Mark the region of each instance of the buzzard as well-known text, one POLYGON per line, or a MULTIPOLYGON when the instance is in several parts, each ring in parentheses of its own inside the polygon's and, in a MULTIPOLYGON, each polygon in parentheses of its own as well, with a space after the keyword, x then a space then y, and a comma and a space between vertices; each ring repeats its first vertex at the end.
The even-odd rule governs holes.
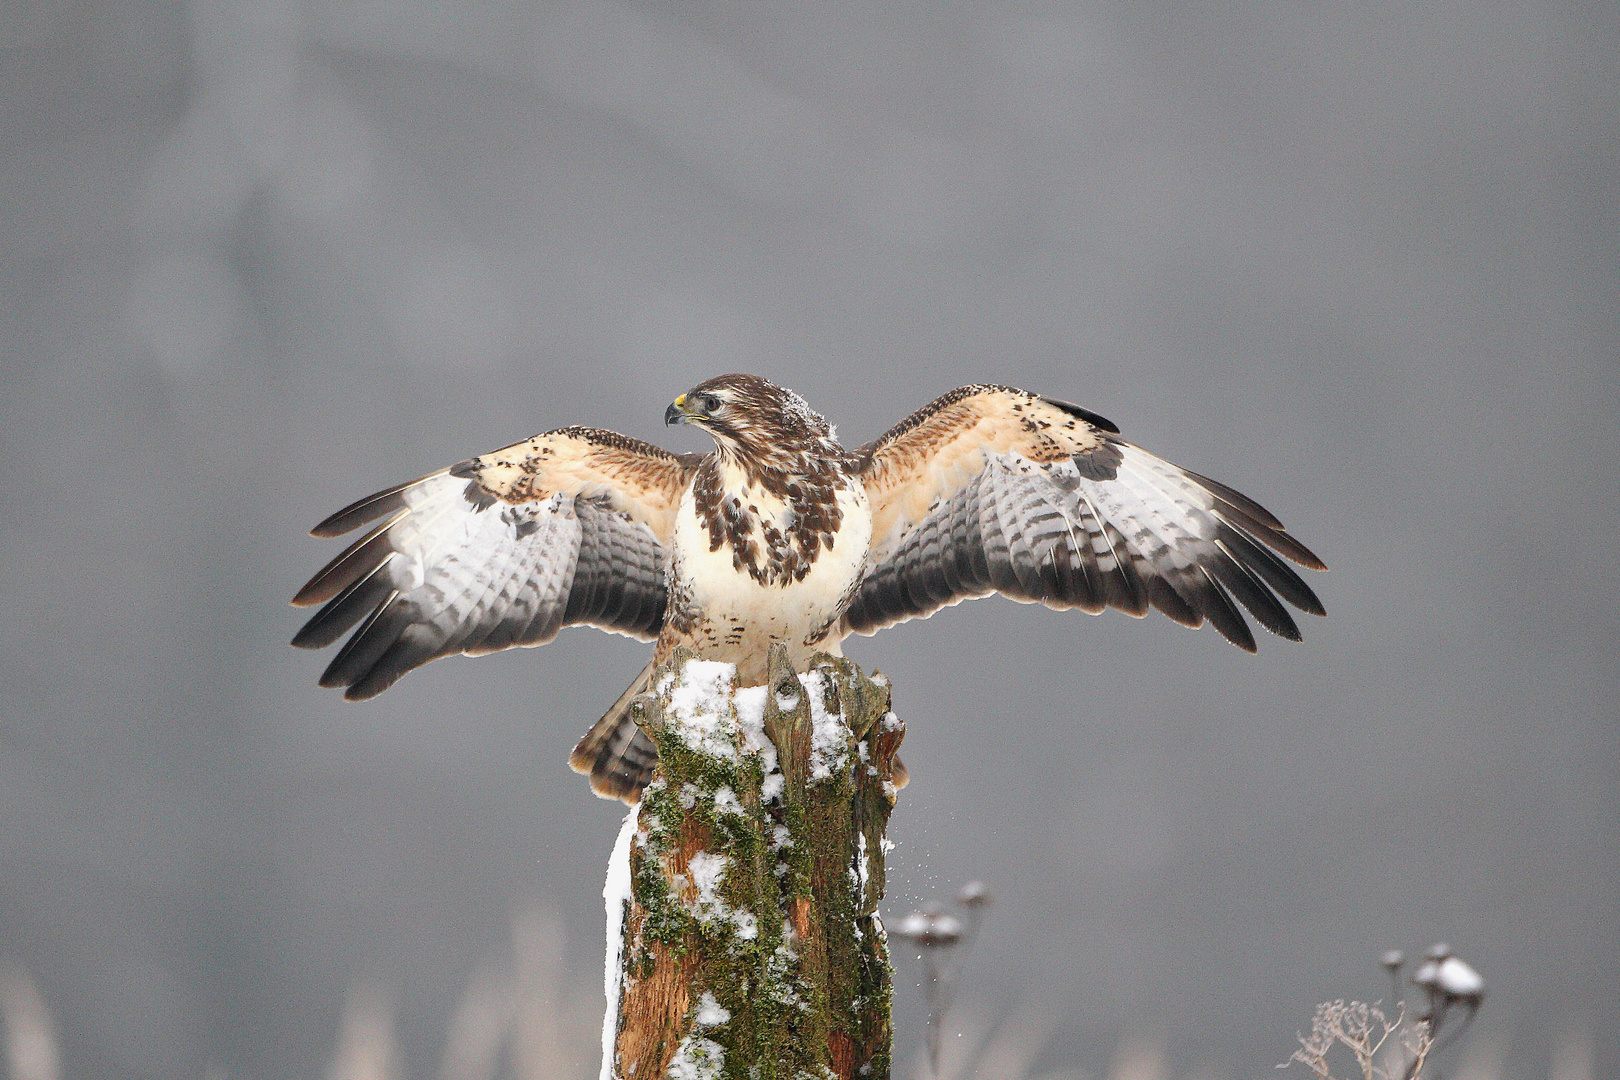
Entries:
POLYGON ((970 385, 946 393, 867 445, 849 450, 800 396, 754 375, 711 378, 673 400, 664 421, 698 426, 715 439, 712 453, 679 455, 613 432, 579 426, 555 430, 360 500, 314 527, 319 538, 371 527, 304 586, 292 603, 323 606, 292 640, 297 647, 324 648, 359 623, 319 680, 354 701, 378 695, 406 672, 438 657, 545 644, 564 626, 587 625, 657 643, 648 667, 574 749, 570 762, 600 795, 636 802, 657 763, 656 749, 629 718, 629 703, 677 646, 738 665, 738 685, 763 682, 768 643, 783 641, 796 664, 818 651, 839 654, 842 641, 988 594, 1096 614, 1109 606, 1141 618, 1152 607, 1190 628, 1209 620, 1228 641, 1251 653, 1257 646, 1239 603, 1269 632, 1299 641, 1299 629, 1282 602, 1321 616, 1322 603, 1285 560, 1320 571, 1326 566, 1260 505, 1229 487, 1166 462, 1123 439, 1114 423, 1077 406, 1002 385, 970 385))

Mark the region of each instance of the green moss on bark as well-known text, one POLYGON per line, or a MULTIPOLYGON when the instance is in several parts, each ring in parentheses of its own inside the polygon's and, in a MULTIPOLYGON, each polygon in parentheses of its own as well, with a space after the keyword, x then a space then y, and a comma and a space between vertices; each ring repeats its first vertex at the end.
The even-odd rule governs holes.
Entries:
POLYGON ((636 717, 660 749, 660 771, 644 794, 631 859, 633 904, 623 961, 618 1076, 634 1048, 666 1069, 673 1054, 688 1068, 730 1080, 869 1077, 881 1080, 889 1075, 892 972, 876 907, 883 893, 884 832, 894 800, 893 757, 904 730, 890 711, 887 680, 868 678, 846 659, 819 656, 802 676, 788 668, 784 651, 772 650, 769 685, 737 692, 717 666, 679 655, 653 678, 653 691, 636 702, 636 717), (626 1028, 669 1003, 636 994, 684 1002, 684 1013, 655 1039, 626 1028))

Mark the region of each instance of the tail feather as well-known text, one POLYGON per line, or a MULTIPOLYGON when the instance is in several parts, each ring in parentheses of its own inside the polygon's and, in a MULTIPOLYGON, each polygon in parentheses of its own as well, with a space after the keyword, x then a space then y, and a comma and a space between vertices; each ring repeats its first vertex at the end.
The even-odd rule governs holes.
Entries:
POLYGON ((608 711, 580 740, 571 754, 569 764, 574 771, 588 775, 592 791, 603 798, 617 798, 631 805, 638 803, 643 789, 650 781, 658 762, 657 748, 630 716, 630 706, 635 697, 647 690, 654 668, 650 662, 608 711))

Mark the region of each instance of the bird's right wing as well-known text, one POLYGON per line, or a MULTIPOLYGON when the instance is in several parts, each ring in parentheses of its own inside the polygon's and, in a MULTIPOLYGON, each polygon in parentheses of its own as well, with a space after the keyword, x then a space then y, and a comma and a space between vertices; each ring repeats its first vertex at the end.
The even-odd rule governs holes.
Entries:
POLYGON ((363 499, 328 518, 311 532, 318 537, 337 536, 366 525, 374 526, 308 582, 292 602, 298 606, 325 604, 292 640, 299 647, 322 648, 361 623, 321 676, 321 686, 344 688, 350 701, 379 694, 404 673, 442 655, 482 653, 549 642, 566 625, 588 625, 646 640, 657 636, 665 612, 665 554, 680 498, 700 459, 695 455, 675 456, 644 442, 599 429, 572 427, 544 434, 363 499))

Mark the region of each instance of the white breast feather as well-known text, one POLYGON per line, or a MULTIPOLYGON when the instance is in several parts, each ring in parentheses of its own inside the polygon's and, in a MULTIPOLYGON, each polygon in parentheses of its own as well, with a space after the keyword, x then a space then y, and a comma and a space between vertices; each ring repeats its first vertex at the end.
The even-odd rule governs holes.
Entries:
MULTIPOLYGON (((711 550, 710 537, 696 510, 694 491, 690 486, 684 494, 677 515, 674 538, 675 571, 687 585, 692 604, 703 620, 718 626, 739 625, 747 629, 746 638, 737 645, 750 650, 769 640, 782 640, 795 647, 836 614, 839 605, 863 571, 871 539, 871 518, 864 487, 858 483, 839 490, 837 498, 843 516, 831 550, 822 549, 803 579, 785 586, 762 584, 734 564, 732 548, 726 544, 711 550)), ((789 523, 791 511, 779 501, 757 490, 743 496, 764 518, 773 519, 779 527, 789 523)))

